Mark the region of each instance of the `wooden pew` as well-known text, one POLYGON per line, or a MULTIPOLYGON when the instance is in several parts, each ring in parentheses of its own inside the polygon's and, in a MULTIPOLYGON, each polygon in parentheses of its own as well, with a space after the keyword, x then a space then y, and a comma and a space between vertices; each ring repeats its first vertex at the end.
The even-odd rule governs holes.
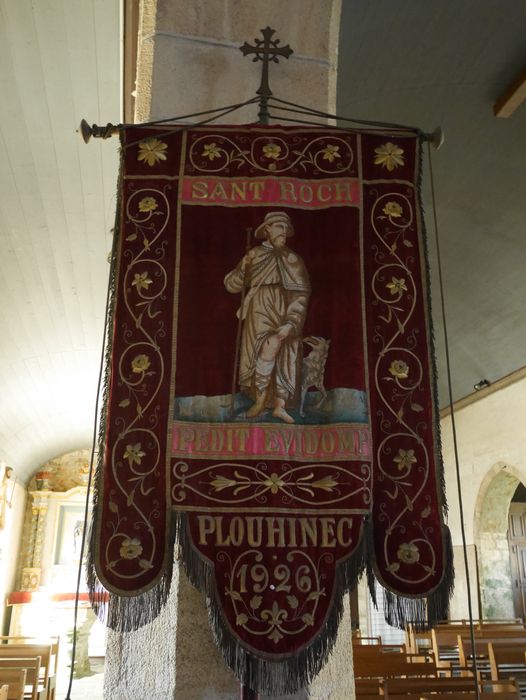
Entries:
POLYGON ((53 671, 54 666, 53 653, 54 645, 50 643, 46 644, 20 643, 10 643, 6 644, 0 644, 0 659, 13 658, 32 657, 41 656, 41 664, 40 681, 46 689, 46 696, 47 700, 53 700, 55 691, 56 677, 53 671))
MULTIPOLYGON (((481 629, 493 627, 502 629, 507 628, 511 629, 520 628, 525 629, 525 625, 521 618, 507 619, 487 619, 474 619, 473 622, 475 629, 481 629)), ((470 629, 470 622, 466 619, 459 619, 438 622, 436 627, 441 628, 453 628, 453 627, 470 629)))
POLYGON ((520 643, 515 640, 493 641, 488 643, 488 652, 491 674, 491 679, 495 681, 512 677, 523 682, 526 681, 526 662, 525 658, 526 650, 526 639, 520 643))
POLYGON ((0 685, 6 684, 8 688, 7 696, 7 700, 24 700, 24 691, 26 683, 26 673, 25 669, 9 668, 0 669, 0 685))
POLYGON ((50 636, 45 638, 19 635, 0 635, 0 644, 7 643, 19 643, 50 644, 51 646, 52 661, 50 665, 49 678, 48 684, 51 691, 51 699, 54 700, 56 684, 56 678, 58 670, 58 665, 60 638, 57 636, 50 636))
POLYGON ((4 658, 0 657, 0 670, 4 668, 26 669, 26 677, 25 698, 32 700, 46 700, 47 696, 47 688, 40 682, 41 656, 34 657, 4 658))
POLYGON ((361 636, 352 636, 352 644, 357 646, 376 645, 381 645, 382 643, 381 636, 366 637, 359 635, 361 636))
MULTIPOLYGON (((424 694, 420 695, 420 700, 476 700, 476 694, 474 690, 473 692, 460 692, 424 694)), ((480 692, 479 697, 480 700, 520 700, 520 694, 517 688, 515 691, 508 692, 504 691, 480 692)))
MULTIPOLYGON (((475 694, 474 683, 474 677, 462 677, 410 678, 395 678, 385 679, 380 686, 380 695, 386 696, 380 700, 416 700, 422 696, 435 698, 439 695, 449 699, 451 692, 460 694, 469 693, 475 694)), ((480 692, 490 695, 496 699, 501 697, 498 693, 502 692, 509 693, 513 696, 513 700, 517 700, 518 690, 517 685, 511 681, 502 682, 484 681, 479 683, 480 692)), ((499 700, 512 700, 512 698, 502 698, 499 700)))
POLYGON ((436 666, 433 662, 425 661, 414 662, 407 659, 405 654, 387 653, 381 655, 380 659, 376 656, 366 656, 354 659, 354 670, 355 678, 384 678, 402 676, 436 676, 437 672, 436 666))
MULTIPOLYGON (((469 628, 462 629, 458 624, 451 627, 441 626, 434 629, 431 632, 433 654, 438 668, 448 668, 465 665, 460 658, 459 639, 470 639, 471 636, 469 628)), ((526 629, 518 627, 511 629, 498 629, 494 627, 483 627, 485 628, 475 630, 475 639, 481 639, 494 640, 498 639, 519 640, 526 636, 526 629)))
POLYGON ((471 667, 473 663, 473 655, 475 655, 477 660, 477 668, 482 673, 490 677, 489 644, 492 643, 498 645, 504 644, 505 645, 512 643, 519 648, 526 648, 526 629, 521 635, 511 636, 500 634, 494 632, 492 636, 488 636, 484 633, 478 633, 475 638, 475 647, 473 648, 471 637, 458 636, 459 658, 460 665, 466 667, 471 667))

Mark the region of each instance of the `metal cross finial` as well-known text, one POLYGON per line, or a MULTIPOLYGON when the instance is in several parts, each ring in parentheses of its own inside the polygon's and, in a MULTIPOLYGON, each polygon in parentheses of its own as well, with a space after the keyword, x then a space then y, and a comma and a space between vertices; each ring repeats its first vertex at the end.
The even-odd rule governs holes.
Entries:
POLYGON ((260 97, 260 109, 258 115, 260 123, 264 124, 268 124, 269 117, 268 108, 268 98, 273 94, 269 87, 268 76, 268 66, 270 62, 279 63, 279 57, 289 58, 293 51, 288 44, 279 48, 280 39, 271 39, 276 31, 267 26, 266 28, 261 30, 263 36, 263 40, 255 38, 255 47, 246 42, 239 48, 244 56, 255 54, 252 62, 263 61, 261 83, 257 93, 260 97))

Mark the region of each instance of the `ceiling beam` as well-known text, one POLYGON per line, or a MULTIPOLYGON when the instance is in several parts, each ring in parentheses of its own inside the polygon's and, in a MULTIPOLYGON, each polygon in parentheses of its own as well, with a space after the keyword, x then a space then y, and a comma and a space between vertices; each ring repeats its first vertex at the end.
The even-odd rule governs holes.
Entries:
POLYGON ((496 102, 493 108, 495 116, 503 118, 509 117, 521 104, 526 98, 526 70, 519 77, 503 94, 496 102))

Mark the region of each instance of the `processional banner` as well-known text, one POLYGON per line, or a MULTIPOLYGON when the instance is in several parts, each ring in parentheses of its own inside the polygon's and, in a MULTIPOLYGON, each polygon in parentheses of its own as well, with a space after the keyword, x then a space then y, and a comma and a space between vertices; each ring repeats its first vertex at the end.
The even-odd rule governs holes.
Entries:
POLYGON ((109 592, 109 624, 118 629, 133 629, 154 618, 168 595, 176 543, 191 581, 207 594, 212 629, 226 661, 249 687, 273 694, 289 692, 307 683, 326 660, 335 638, 344 596, 367 566, 371 587, 375 577, 384 589, 388 621, 401 625, 409 619, 421 624, 445 617, 452 577, 450 546, 443 523, 444 501, 438 440, 426 260, 419 198, 420 138, 409 132, 374 133, 313 128, 250 126, 160 130, 156 127, 129 128, 124 132, 119 212, 114 251, 110 349, 92 538, 90 586, 95 603, 109 592))

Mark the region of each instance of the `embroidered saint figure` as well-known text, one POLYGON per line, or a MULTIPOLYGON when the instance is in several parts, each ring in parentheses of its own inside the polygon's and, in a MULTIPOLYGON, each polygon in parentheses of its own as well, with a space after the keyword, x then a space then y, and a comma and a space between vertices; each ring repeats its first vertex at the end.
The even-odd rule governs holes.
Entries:
POLYGON ((243 324, 239 360, 239 384, 242 392, 251 397, 253 403, 246 413, 248 418, 256 417, 267 409, 272 409, 273 416, 287 423, 294 423, 294 419, 286 409, 291 407, 297 399, 300 380, 301 337, 311 290, 308 273, 302 259, 286 246, 287 239, 295 233, 289 215, 284 212, 269 212, 255 231, 255 237, 264 240, 262 244, 250 249, 234 270, 227 274, 224 280, 225 287, 231 293, 240 293, 245 286, 246 290, 238 315, 243 324))

